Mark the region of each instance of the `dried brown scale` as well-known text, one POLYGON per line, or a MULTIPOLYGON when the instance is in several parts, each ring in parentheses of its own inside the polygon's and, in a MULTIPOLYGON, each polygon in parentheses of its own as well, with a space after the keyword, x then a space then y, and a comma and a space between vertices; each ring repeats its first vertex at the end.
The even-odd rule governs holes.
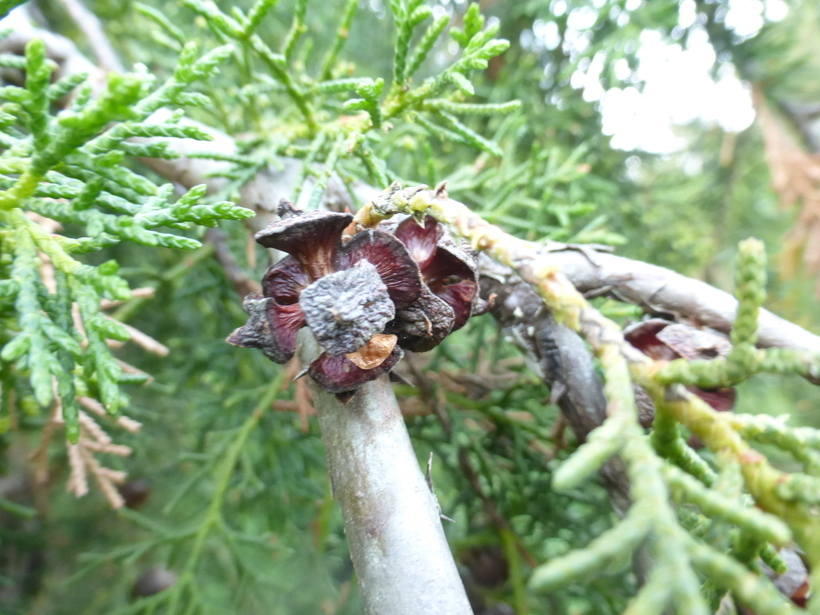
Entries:
MULTIPOLYGON (((658 361, 670 361, 682 358, 690 360, 710 360, 720 356, 726 356, 731 349, 731 344, 725 335, 706 329, 700 329, 686 323, 676 323, 658 318, 654 318, 632 325, 624 330, 624 336, 627 342, 652 359, 658 361)), ((729 411, 733 409, 736 398, 735 388, 727 387, 712 389, 703 389, 689 385, 687 389, 705 401, 714 409, 720 411, 729 411)), ((698 439, 694 438, 689 443, 696 447, 703 446, 698 439)))
POLYGON ((415 223, 417 228, 407 228, 404 221, 393 226, 392 232, 404 243, 408 251, 422 270, 426 268, 433 260, 436 250, 441 244, 443 229, 433 218, 428 216, 421 225, 410 217, 405 218, 411 224, 415 223))
POLYGON ((300 292, 311 283, 311 279, 301 268, 298 262, 293 257, 287 256, 280 261, 275 267, 271 267, 262 278, 262 290, 265 296, 273 297, 281 304, 298 303, 300 292))
MULTIPOLYGON (((432 293, 449 305, 453 312, 452 332, 461 328, 473 314, 479 312, 478 306, 485 308, 478 295, 478 277, 477 256, 475 252, 469 249, 469 244, 462 240, 456 240, 447 228, 437 222, 434 218, 428 216, 420 221, 408 216, 395 227, 394 234, 407 246, 408 250, 419 265, 423 281, 432 293)), ((430 340, 415 340, 407 339, 405 348, 413 350, 417 347, 433 347, 438 343, 430 345, 430 340)), ((417 306, 417 312, 423 312, 426 306, 417 306)), ((442 317, 441 312, 437 312, 437 316, 442 317)))
POLYGON ((455 323, 451 331, 461 328, 471 316, 483 314, 489 309, 489 304, 481 299, 478 292, 478 254, 471 247, 468 241, 455 237, 447 227, 438 223, 432 216, 427 216, 421 221, 410 216, 400 215, 380 223, 379 228, 393 233, 404 243, 422 271, 422 279, 435 295, 444 300, 454 311, 455 323))
POLYGON ((476 308, 477 304, 476 298, 478 293, 478 287, 477 283, 471 280, 463 280, 457 283, 447 284, 441 287, 434 285, 431 289, 436 295, 447 303, 453 308, 455 320, 453 327, 453 331, 457 330, 463 327, 472 315, 486 312, 486 305, 482 303, 480 308, 476 308))
POLYGON ((708 359, 727 355, 731 349, 731 344, 728 337, 712 330, 699 329, 684 323, 669 325, 659 331, 657 337, 682 357, 690 360, 699 359, 708 359))
POLYGON ((390 334, 376 334, 370 341, 354 352, 345 355, 348 359, 358 367, 365 370, 377 367, 383 363, 391 354, 397 343, 397 336, 390 334))
POLYGON ((227 339, 228 343, 236 346, 261 349, 270 360, 282 364, 288 361, 293 355, 295 344, 295 332, 302 326, 296 318, 296 327, 281 327, 282 319, 277 319, 271 322, 271 313, 278 314, 276 310, 272 309, 276 304, 275 299, 251 293, 243 302, 243 307, 249 315, 248 323, 234 331, 227 339), (278 334, 274 335, 272 328, 274 324, 279 324, 278 334))

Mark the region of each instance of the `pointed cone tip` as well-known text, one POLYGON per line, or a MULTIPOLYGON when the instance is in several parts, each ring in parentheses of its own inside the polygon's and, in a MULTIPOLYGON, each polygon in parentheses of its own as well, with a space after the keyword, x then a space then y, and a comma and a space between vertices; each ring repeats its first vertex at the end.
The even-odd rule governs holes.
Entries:
POLYGON ((236 329, 227 337, 225 341, 229 344, 239 347, 247 348, 251 347, 247 345, 247 333, 244 326, 236 329))

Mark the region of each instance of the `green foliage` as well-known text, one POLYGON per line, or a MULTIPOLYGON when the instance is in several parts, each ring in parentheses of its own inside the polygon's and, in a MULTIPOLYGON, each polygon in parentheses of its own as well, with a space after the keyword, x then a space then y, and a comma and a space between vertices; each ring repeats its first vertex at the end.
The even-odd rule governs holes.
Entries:
POLYGON ((694 504, 707 516, 723 518, 728 522, 775 544, 788 544, 792 539, 792 534, 788 527, 776 517, 762 512, 755 508, 738 507, 737 501, 726 497, 716 490, 709 489, 690 474, 670 465, 665 467, 664 472, 674 498, 679 501, 694 504))
MULTIPOLYGON (((819 491, 817 478, 803 473, 782 474, 767 466, 766 459, 739 441, 732 418, 721 421, 705 403, 672 388, 661 387, 637 363, 631 369, 655 400, 655 417, 651 439, 658 456, 678 466, 660 464, 660 459, 648 453, 644 434, 637 430, 633 394, 622 381, 624 360, 605 348, 598 351, 604 369, 610 416, 553 476, 553 485, 559 489, 576 485, 617 453, 621 455, 630 479, 632 504, 625 518, 586 547, 536 568, 529 582, 534 589, 548 590, 567 581, 585 579, 607 569, 607 563, 632 553, 644 542, 653 559, 646 583, 625 612, 641 612, 648 607, 659 613, 670 604, 680 613, 714 613, 724 591, 729 590, 739 602, 760 612, 778 613, 793 612, 792 604, 766 580, 749 572, 760 572, 756 559, 762 551, 777 570, 785 568, 770 545, 786 547, 795 539, 805 549, 810 563, 818 557, 812 509, 819 491), (675 500, 697 506, 710 526, 720 519, 734 527, 731 558, 725 554, 726 538, 706 546, 682 531, 688 511, 671 511, 666 500, 664 482, 675 500), (683 440, 679 431, 679 422, 693 430, 715 452, 722 477, 683 440), (708 573, 709 582, 723 591, 712 593, 712 605, 707 605, 709 583, 702 592, 693 569, 708 573), (763 513, 741 497, 744 486, 761 505, 776 512, 778 516, 763 513), (670 585, 668 576, 674 572, 674 582, 670 585)), ((767 351, 754 349, 759 309, 765 298, 765 253, 760 241, 749 239, 740 246, 737 270, 737 312, 731 336, 734 345, 727 358, 703 361, 674 360, 659 373, 664 384, 684 383, 705 388, 729 386, 750 377, 766 362, 762 358, 767 351)), ((801 441, 795 434, 779 434, 767 420, 756 434, 769 432, 769 441, 792 453, 810 472, 816 471, 816 452, 811 449, 810 439, 801 441)), ((820 357, 807 356, 802 360, 820 369, 820 357)), ((755 418, 738 416, 738 425, 754 424, 755 418)), ((703 533, 702 521, 691 527, 693 534, 703 533)), ((802 368, 793 364, 792 373, 802 373, 802 368)))
MULTIPOLYGON (((618 454, 623 464, 622 482, 628 478, 630 507, 622 520, 587 547, 537 567, 530 580, 531 587, 547 590, 569 580, 581 580, 605 570, 614 558, 631 556, 640 543, 650 557, 647 584, 626 612, 650 600, 657 613, 672 605, 677 613, 712 613, 724 599, 714 589, 734 591, 739 601, 773 612, 777 604, 786 609, 792 596, 764 590, 766 579, 753 592, 738 591, 740 565, 721 564, 727 544, 725 538, 713 547, 713 557, 691 554, 695 548, 679 518, 681 512, 670 504, 667 482, 672 482, 716 517, 724 516, 745 488, 757 504, 775 514, 780 520, 756 514, 730 515, 739 527, 730 531, 732 559, 759 573, 756 560, 762 551, 778 571, 784 567, 765 540, 771 538, 788 548, 792 536, 812 567, 820 560, 816 508, 817 479, 797 472, 789 474, 772 468, 767 459, 739 438, 731 418, 705 402, 703 387, 729 386, 754 374, 755 360, 767 351, 744 348, 756 335, 759 308, 764 299, 765 261, 762 243, 751 238, 741 245, 738 267, 738 307, 731 338, 736 344, 726 359, 666 361, 638 355, 625 342, 619 326, 593 309, 570 281, 553 272, 549 259, 534 247, 492 227, 462 204, 440 197, 439 190, 404 189, 399 185, 365 205, 356 217, 362 221, 386 219, 398 213, 423 218, 430 215, 504 265, 511 268, 538 293, 557 321, 583 335, 601 362, 608 416, 553 475, 553 486, 560 490, 575 486, 599 468, 611 475, 620 466, 601 468, 606 460, 618 454), (695 454, 681 455, 684 445, 677 430, 680 422, 714 452, 720 473, 716 481, 706 459, 694 464, 695 454), (651 397, 656 428, 654 451, 642 429, 636 401, 638 385, 651 397), (674 472, 664 474, 665 457, 704 479, 707 487, 676 479, 674 472), (722 566, 718 589, 711 582, 702 587, 695 570, 706 563, 722 566), (734 352, 751 355, 751 362, 730 361, 734 352), (685 365, 697 365, 695 380, 686 375, 685 365), (679 384, 697 384, 701 390, 688 391, 679 384), (636 524, 633 517, 646 511, 646 517, 636 524), (731 496, 728 502, 717 496, 719 492, 731 496), (715 497, 708 497, 708 486, 715 489, 715 497), (670 373, 669 364, 679 368, 670 373)), ((806 354, 802 364, 792 364, 794 374, 802 374, 806 363, 812 365, 809 378, 820 365, 820 357, 806 354)))
MULTIPOLYGON (((13 303, 18 326, 4 331, 3 361, 15 364, 18 372, 27 373, 35 400, 44 408, 51 403, 55 390, 61 401, 68 439, 75 443, 79 436, 76 391, 96 396, 113 415, 129 403, 119 384, 130 381, 112 355, 105 340, 128 340, 131 335, 118 324, 100 313, 100 299, 130 299, 127 282, 117 274, 118 264, 113 260, 95 267, 81 262, 73 255, 94 252, 127 240, 144 245, 191 249, 202 245, 195 239, 154 230, 161 227, 186 228, 192 223, 214 226, 219 219, 242 219, 252 213, 228 202, 199 204, 206 191, 202 185, 172 202, 173 185, 160 186, 120 165, 128 150, 124 140, 135 135, 156 137, 178 128, 178 134, 195 138, 203 135, 176 125, 181 115, 169 126, 145 122, 161 106, 191 103, 185 90, 196 80, 208 78, 229 51, 226 47, 198 58, 195 45, 187 46, 171 79, 151 92, 152 78, 146 74, 112 75, 99 95, 91 97, 91 85, 76 79, 49 85, 55 65, 46 59, 44 42, 36 38, 26 46, 26 87, 6 85, 1 92, 5 110, 14 105, 15 118, 3 125, 5 148, 0 159, 3 174, 0 178, 0 227, 4 266, 10 278, 4 286, 3 301, 13 303), (27 211, 73 227, 79 231, 76 237, 48 233, 27 211), (53 116, 49 112, 49 104, 75 87, 81 87, 71 107, 53 116), (40 267, 54 267, 54 289, 46 287, 40 267), (80 333, 71 314, 73 302, 77 304, 84 334, 80 333)), ((163 153, 168 142, 157 142, 141 154, 163 153)))
POLYGON ((568 555, 536 569, 529 580, 530 587, 540 591, 551 591, 573 580, 592 577, 611 570, 613 562, 620 561, 621 566, 628 565, 628 559, 623 559, 623 554, 635 551, 646 538, 650 528, 650 515, 636 507, 632 507, 626 517, 615 527, 601 534, 585 548, 573 551, 568 555))
MULTIPOLYGON (((721 155, 725 134, 688 127, 698 138, 687 152, 660 158, 611 150, 596 107, 570 81, 601 53, 605 87, 635 85, 635 73, 619 80, 613 67, 621 59, 635 71, 640 32, 649 27, 675 41, 700 25, 676 33, 678 2, 607 2, 589 27, 573 29, 571 13, 591 9, 588 2, 570 0, 560 15, 555 2, 496 3, 488 20, 477 6, 407 0, 380 3, 287 1, 132 3, 99 0, 91 3, 126 63, 150 66, 132 74, 112 75, 99 91, 75 75, 52 81, 54 66, 33 43, 26 58, 0 54, 0 66, 25 73, 25 87, 6 85, 0 107, 0 319, 0 432, 11 428, 23 442, 43 433, 41 409, 57 391, 69 429, 75 429, 76 397, 91 395, 143 422, 145 436, 124 436, 135 456, 118 467, 151 479, 154 492, 143 510, 111 513, 98 496, 79 501, 54 489, 48 530, 59 529, 69 546, 44 541, 39 530, 9 529, 0 540, 24 552, 49 551, 44 579, 7 568, 9 585, 32 587, 15 603, 20 612, 74 613, 360 613, 361 605, 340 519, 330 493, 315 421, 288 412, 298 402, 295 387, 279 389, 285 374, 258 356, 229 348, 222 340, 244 319, 238 298, 213 256, 217 248, 184 227, 242 218, 246 212, 220 199, 238 200, 241 186, 260 171, 275 173, 292 157, 301 161, 291 196, 317 207, 334 173, 354 195, 361 180, 382 188, 397 179, 433 185, 447 179, 448 189, 486 219, 527 240, 623 244, 624 253, 730 284, 734 245, 753 231, 775 247, 788 222, 775 208, 756 132, 743 132, 728 166, 721 155), (235 136, 239 151, 198 154, 228 163, 218 195, 197 187, 178 197, 134 158, 174 158, 171 138, 209 138, 178 111, 156 124, 149 119, 154 110, 184 108, 188 115, 235 136), (121 385, 145 378, 123 372, 107 342, 126 338, 123 320, 170 346, 171 354, 161 361, 126 347, 115 354, 157 378, 125 396, 121 385), (136 576, 159 562, 180 575, 174 589, 139 600, 130 595, 136 576), (133 299, 107 317, 99 309, 102 298, 131 298, 125 283, 156 288, 156 300, 133 299), (537 21, 555 23, 560 43, 549 50, 532 33, 537 21), (60 221, 66 230, 52 235, 23 211, 60 221), (46 287, 40 271, 47 258, 56 268, 54 291, 46 287), (703 171, 683 171, 686 154, 698 156, 703 171), (75 327, 71 304, 77 305, 84 331, 75 327), (165 248, 197 249, 185 258, 165 248)), ((660 408, 650 438, 629 427, 633 409, 621 409, 581 447, 553 430, 559 410, 487 316, 473 321, 420 363, 432 389, 397 384, 409 425, 421 461, 433 450, 435 486, 444 513, 457 521, 445 529, 480 609, 511 604, 517 613, 658 614, 672 601, 698 614, 728 591, 761 614, 792 610, 757 569, 757 555, 779 569, 775 548, 794 534, 781 516, 752 507, 736 465, 692 449, 676 417, 660 408), (638 502, 622 521, 615 518, 603 487, 589 479, 617 451, 628 459, 638 502), (651 552, 657 562, 640 591, 630 570, 632 552, 646 539, 664 545, 651 552), (482 579, 476 551, 508 571, 495 583, 482 579)), ((767 270, 752 244, 741 253, 737 291, 741 304, 731 362, 671 363, 660 373, 665 382, 692 385, 740 384, 742 404, 791 410, 798 386, 779 386, 775 377, 820 377, 815 357, 789 350, 752 350, 767 270)), ((818 432, 765 414, 732 416, 734 432, 748 441, 783 454, 782 466, 800 469, 778 491, 796 506, 818 501, 818 432)), ((715 12, 726 2, 700 3, 713 38, 739 67, 782 70, 760 58, 792 60, 784 30, 769 28, 739 46, 715 12), (774 36, 777 53, 759 51, 774 36)), ((226 225, 229 247, 246 270, 255 269, 241 225, 226 225)), ((59 31, 74 31, 47 1, 44 9, 59 31)), ((24 518, 34 509, 0 499, 0 507, 24 518)), ((69 467, 62 446, 52 448, 55 469, 69 467)), ((626 373, 607 390, 616 397, 630 386, 626 373)), ((257 253, 256 278, 267 265, 257 253)))
POLYGON ((0 18, 5 17, 12 9, 26 1, 24 0, 3 0, 0 3, 0 18))
MULTIPOLYGON (((475 30, 465 42, 462 55, 437 75, 412 88, 409 79, 424 63, 434 46, 439 44, 450 20, 447 16, 440 17, 427 29, 411 52, 411 39, 416 28, 430 16, 430 9, 419 2, 394 3, 400 41, 395 56, 393 85, 385 91, 383 78, 357 77, 339 77, 338 57, 346 41, 356 10, 356 3, 347 3, 331 45, 320 62, 314 62, 310 56, 313 46, 304 46, 305 58, 297 53, 302 35, 310 30, 306 16, 307 3, 297 3, 281 52, 277 54, 257 32, 266 12, 274 8, 275 3, 258 2, 249 9, 253 19, 246 17, 238 7, 231 17, 212 3, 189 0, 184 4, 201 15, 220 40, 235 40, 243 71, 250 79, 243 89, 244 118, 254 118, 256 129, 274 136, 270 144, 265 144, 263 158, 283 154, 305 159, 301 177, 315 176, 319 179, 308 203, 315 206, 329 177, 337 172, 348 184, 358 178, 384 187, 395 177, 385 172, 390 167, 377 151, 395 149, 393 135, 402 130, 402 125, 421 127, 423 132, 445 136, 470 147, 500 156, 500 149, 450 114, 459 113, 495 115, 514 111, 518 104, 491 104, 473 103, 461 108, 463 98, 474 93, 467 76, 486 67, 489 60, 504 51, 509 43, 494 38, 498 27, 475 30), (287 112, 272 117, 262 114, 257 104, 262 88, 286 95, 282 102, 299 110, 301 122, 287 112), (261 64, 267 74, 256 73, 255 63, 261 64)), ((182 39, 152 9, 139 8, 178 41, 182 39)), ((297 182, 294 197, 298 197, 303 182, 297 182)))

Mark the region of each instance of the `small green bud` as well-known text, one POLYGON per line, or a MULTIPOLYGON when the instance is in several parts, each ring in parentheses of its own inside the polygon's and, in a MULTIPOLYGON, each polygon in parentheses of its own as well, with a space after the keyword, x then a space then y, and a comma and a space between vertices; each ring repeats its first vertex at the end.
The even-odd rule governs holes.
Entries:
POLYGON ((98 269, 101 275, 105 276, 109 276, 114 275, 119 271, 119 264, 114 260, 109 260, 99 266, 98 269))

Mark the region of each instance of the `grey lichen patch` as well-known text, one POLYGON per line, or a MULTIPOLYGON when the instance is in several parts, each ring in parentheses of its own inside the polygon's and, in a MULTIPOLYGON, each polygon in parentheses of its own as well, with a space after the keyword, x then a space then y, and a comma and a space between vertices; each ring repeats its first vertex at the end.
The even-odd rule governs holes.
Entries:
POLYGON ((390 298, 386 287, 373 264, 367 261, 360 261, 355 267, 322 277, 306 288, 300 296, 300 305, 307 321, 317 340, 330 357, 354 352, 368 342, 374 335, 383 331, 385 326, 395 315, 395 307, 390 298))

